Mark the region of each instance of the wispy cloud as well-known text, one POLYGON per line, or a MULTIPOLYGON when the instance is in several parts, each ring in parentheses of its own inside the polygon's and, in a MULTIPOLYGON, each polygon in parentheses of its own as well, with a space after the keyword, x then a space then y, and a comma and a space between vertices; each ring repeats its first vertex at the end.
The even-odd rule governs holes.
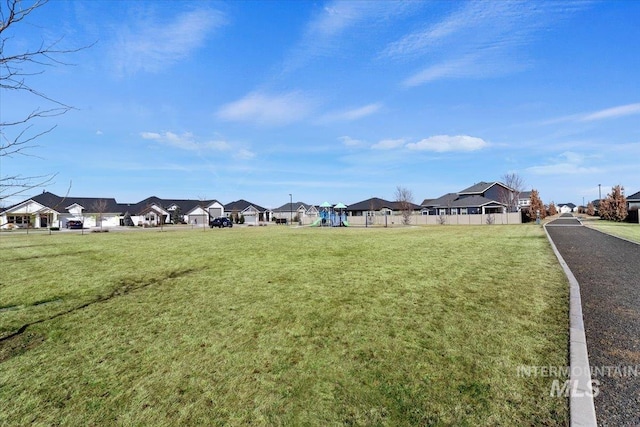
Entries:
POLYGON ((574 152, 564 152, 557 157, 550 160, 549 164, 533 166, 526 169, 527 172, 537 175, 562 175, 585 174, 591 174, 601 172, 599 168, 585 165, 586 156, 582 154, 574 152))
POLYGON ((286 93, 274 95, 257 92, 253 92, 238 100, 221 107, 216 114, 218 118, 228 121, 232 121, 249 122, 262 125, 276 126, 289 124, 302 119, 308 116, 312 110, 315 102, 311 97, 298 91, 295 91, 286 93))
POLYGON ((178 134, 171 132, 141 132, 140 135, 143 139, 155 141, 164 145, 190 151, 202 151, 206 150, 221 151, 228 151, 232 149, 232 145, 228 142, 223 140, 212 140, 201 142, 197 142, 193 134, 189 132, 178 134))
POLYGON ((344 36, 351 30, 355 29, 362 30, 362 25, 371 26, 378 25, 394 17, 402 15, 415 8, 420 6, 419 2, 396 1, 392 2, 360 0, 362 1, 331 1, 309 21, 298 44, 285 59, 283 68, 285 73, 293 71, 304 65, 313 58, 330 56, 344 47, 344 36))
POLYGON ((606 109, 591 113, 583 116, 579 119, 582 121, 592 121, 605 119, 616 118, 629 115, 640 114, 640 103, 635 103, 606 109))
POLYGON ((336 111, 325 114, 320 120, 320 122, 347 121, 353 121, 358 120, 376 113, 384 106, 380 103, 372 103, 363 106, 346 110, 340 111, 336 111))
POLYGON ((431 151, 440 153, 445 152, 463 152, 476 151, 488 147, 489 145, 486 141, 481 138, 464 135, 453 136, 445 135, 436 135, 421 140, 415 143, 410 143, 405 146, 410 150, 427 151, 431 151))
POLYGON ((544 121, 542 124, 546 125, 570 122, 590 122, 608 119, 613 119, 626 116, 640 114, 640 103, 636 103, 613 107, 593 112, 568 115, 544 121))
POLYGON ((175 15, 171 21, 161 21, 151 18, 144 18, 137 21, 132 25, 127 25, 116 29, 117 38, 110 51, 110 55, 118 75, 130 75, 141 71, 150 72, 157 72, 187 58, 198 48, 203 45, 206 38, 212 30, 225 24, 224 15, 220 12, 208 9, 201 9, 175 15))
POLYGON ((541 30, 575 10, 581 8, 578 2, 569 3, 561 2, 496 1, 486 0, 452 4, 460 7, 439 21, 426 23, 424 28, 413 32, 388 45, 381 54, 380 58, 397 59, 410 59, 435 58, 431 63, 421 70, 415 72, 403 82, 405 86, 414 86, 440 79, 449 78, 490 77, 520 70, 528 65, 526 60, 513 58, 520 55, 523 47, 535 40, 537 32, 541 30))

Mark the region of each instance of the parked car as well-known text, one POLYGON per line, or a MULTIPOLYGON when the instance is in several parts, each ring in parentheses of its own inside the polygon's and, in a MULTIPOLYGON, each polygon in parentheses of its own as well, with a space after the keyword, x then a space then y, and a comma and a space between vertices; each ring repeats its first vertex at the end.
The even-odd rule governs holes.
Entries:
POLYGON ((231 227, 233 226, 233 222, 228 218, 224 217, 218 217, 211 220, 209 224, 211 228, 216 227, 220 228, 227 227, 231 227))
POLYGON ((66 228, 71 229, 82 229, 83 227, 83 222, 78 220, 71 220, 67 222, 66 227, 66 228))

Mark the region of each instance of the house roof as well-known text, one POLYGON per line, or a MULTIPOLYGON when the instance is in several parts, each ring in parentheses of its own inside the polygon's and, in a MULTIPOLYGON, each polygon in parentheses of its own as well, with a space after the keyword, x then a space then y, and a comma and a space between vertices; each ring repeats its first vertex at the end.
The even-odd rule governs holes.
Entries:
POLYGON ((627 197, 626 196, 627 201, 640 201, 640 191, 639 191, 635 193, 627 197))
MULTIPOLYGON (((375 197, 366 200, 355 203, 349 205, 347 211, 378 211, 384 208, 395 210, 402 210, 401 202, 384 200, 380 198, 375 197)), ((419 210, 421 206, 411 203, 411 208, 414 210, 419 210)))
POLYGON ((481 194, 486 192, 490 188, 495 185, 499 185, 509 190, 513 190, 504 184, 496 181, 492 182, 486 182, 482 181, 471 186, 459 192, 458 195, 462 195, 481 194))
POLYGON ((308 211, 314 208, 314 206, 312 205, 301 202, 294 202, 292 203, 287 203, 273 210, 273 212, 279 213, 282 212, 294 212, 298 211, 301 207, 306 211, 308 211))
POLYGON ((128 212, 135 215, 144 213, 147 208, 152 205, 156 205, 164 209, 167 209, 173 206, 179 207, 182 214, 186 214, 201 206, 209 206, 214 203, 221 203, 214 199, 210 200, 178 199, 162 199, 155 196, 151 196, 135 204, 122 204, 123 208, 122 212, 128 212))
POLYGON ((531 195, 532 191, 523 191, 519 193, 519 198, 522 199, 527 199, 531 197, 531 195))
POLYGON ((423 207, 446 207, 451 205, 458 197, 458 193, 448 193, 436 199, 431 199, 428 204, 423 203, 423 207))
POLYGON ((185 214, 200 206, 209 206, 215 203, 221 203, 215 199, 209 200, 177 199, 164 199, 154 196, 149 197, 137 203, 119 203, 113 198, 102 198, 72 197, 70 196, 62 197, 46 191, 31 198, 1 210, 0 212, 8 211, 31 200, 59 212, 65 211, 70 207, 74 205, 80 205, 85 213, 95 212, 100 203, 104 202, 106 206, 104 213, 127 213, 135 215, 144 213, 150 206, 155 205, 165 210, 173 206, 177 206, 185 214))
POLYGON ((75 204, 81 206, 84 212, 96 212, 101 209, 105 213, 118 213, 122 212, 121 207, 114 198, 100 198, 78 197, 69 197, 71 196, 61 197, 49 192, 44 192, 29 199, 48 207, 58 212, 64 211, 66 208, 75 204))
POLYGON ((567 206, 571 208, 572 209, 573 209, 577 206, 576 205, 570 202, 568 203, 560 203, 557 205, 558 207, 567 206))
POLYGON ((234 201, 224 205, 224 210, 228 212, 239 211, 237 212, 242 212, 246 210, 251 207, 255 208, 258 212, 263 212, 267 211, 267 209, 256 204, 251 203, 243 199, 239 199, 241 200, 234 201))

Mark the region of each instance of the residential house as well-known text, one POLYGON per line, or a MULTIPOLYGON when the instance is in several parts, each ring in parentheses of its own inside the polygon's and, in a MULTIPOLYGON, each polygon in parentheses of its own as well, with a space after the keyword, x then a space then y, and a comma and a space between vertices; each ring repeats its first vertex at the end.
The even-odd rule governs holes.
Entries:
POLYGON ((520 210, 524 209, 528 210, 531 204, 531 191, 523 191, 519 193, 518 198, 518 206, 520 210))
POLYGON ((119 226, 123 208, 112 198, 97 198, 58 196, 47 191, 0 211, 0 228, 27 228, 66 227, 67 223, 72 220, 82 222, 85 227, 108 226, 119 226))
POLYGON ((305 219, 317 218, 319 211, 317 206, 308 204, 301 202, 294 202, 292 203, 287 203, 273 210, 273 218, 286 220, 287 222, 291 221, 295 221, 296 218, 303 223, 307 223, 305 219))
POLYGON ((109 227, 116 226, 157 226, 163 224, 184 222, 194 224, 208 224, 209 218, 224 216, 224 206, 216 200, 171 200, 163 199, 153 196, 134 204, 119 204, 112 198, 62 197, 49 192, 43 193, 0 211, 0 224, 1 228, 18 227, 25 227, 42 228, 56 226, 64 228, 70 220, 83 222, 85 228, 103 226, 109 227))
MULTIPOLYGON (((507 213, 509 202, 515 198, 515 191, 502 183, 498 182, 480 182, 457 193, 448 193, 436 199, 428 199, 423 202, 422 211, 423 215, 467 215, 486 214, 507 213)), ((517 209, 515 206, 511 209, 517 209)))
POLYGON ((163 199, 153 196, 131 205, 126 205, 126 213, 131 216, 132 225, 155 226, 162 224, 181 223, 186 223, 194 225, 201 224, 208 224, 210 219, 224 215, 224 208, 222 204, 216 200, 171 199, 163 199))
POLYGON ((561 203, 557 205, 558 212, 563 213, 568 213, 577 212, 578 208, 575 204, 571 203, 561 203))
POLYGON ((627 197, 627 204, 628 216, 627 220, 636 223, 640 223, 640 191, 639 191, 627 197))
POLYGON ((628 211, 636 210, 640 210, 640 191, 639 191, 627 197, 626 196, 627 203, 627 207, 628 211))
MULTIPOLYGON (((349 205, 346 210, 349 216, 389 216, 404 210, 404 204, 401 202, 384 200, 380 198, 375 197, 355 203, 349 205)), ((409 202, 410 209, 414 211, 420 211, 420 206, 409 202)))
POLYGON ((229 217, 236 214, 244 216, 244 223, 250 225, 258 225, 259 222, 270 221, 271 215, 271 211, 265 208, 242 199, 234 201, 224 205, 224 210, 227 216, 229 217))

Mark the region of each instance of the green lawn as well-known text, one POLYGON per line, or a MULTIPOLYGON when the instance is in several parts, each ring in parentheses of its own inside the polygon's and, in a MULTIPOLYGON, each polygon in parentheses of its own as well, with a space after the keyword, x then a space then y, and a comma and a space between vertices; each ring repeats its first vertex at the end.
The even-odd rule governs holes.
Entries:
POLYGON ((640 224, 635 224, 623 222, 617 222, 601 220, 591 221, 587 223, 590 226, 606 233, 640 243, 640 224))
POLYGON ((23 333, 0 342, 0 425, 54 424, 75 425, 454 425, 568 425, 567 399, 549 396, 551 379, 518 376, 518 366, 566 366, 568 362, 568 286, 541 228, 533 225, 510 226, 454 226, 382 229, 327 229, 268 227, 125 233, 0 235, 0 338, 30 324, 23 333))

